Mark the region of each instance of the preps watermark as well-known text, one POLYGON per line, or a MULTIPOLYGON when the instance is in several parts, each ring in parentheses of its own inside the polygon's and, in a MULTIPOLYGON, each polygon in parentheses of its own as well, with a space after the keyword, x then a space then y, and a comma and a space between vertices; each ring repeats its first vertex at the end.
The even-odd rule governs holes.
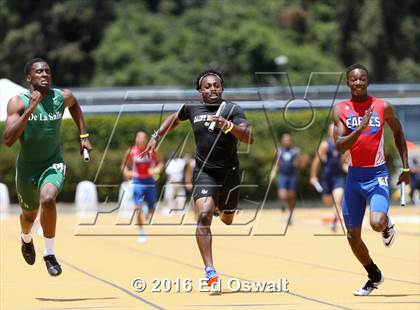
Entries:
POLYGON ((133 290, 139 293, 145 292, 160 293, 188 293, 193 291, 213 293, 214 292, 261 292, 274 293, 289 292, 289 281, 285 278, 280 278, 273 280, 253 281, 235 278, 220 279, 208 286, 207 279, 201 278, 194 280, 190 278, 177 278, 173 279, 167 278, 154 278, 149 281, 147 281, 141 278, 136 278, 131 282, 133 290))

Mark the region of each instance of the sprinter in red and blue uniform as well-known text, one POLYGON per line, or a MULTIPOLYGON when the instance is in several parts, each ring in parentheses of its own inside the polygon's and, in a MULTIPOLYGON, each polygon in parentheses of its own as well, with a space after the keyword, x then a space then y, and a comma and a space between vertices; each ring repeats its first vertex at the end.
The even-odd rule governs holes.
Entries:
POLYGON ((122 170, 123 174, 126 179, 131 179, 133 183, 133 196, 135 207, 137 211, 137 220, 136 224, 139 226, 140 232, 138 242, 143 243, 147 240, 143 227, 142 207, 145 201, 147 203, 148 211, 147 217, 151 216, 154 210, 157 199, 157 194, 154 176, 160 174, 163 169, 164 164, 159 155, 155 152, 144 152, 144 151, 149 139, 147 133, 141 130, 136 132, 135 145, 128 149, 124 157, 122 165, 122 170))
POLYGON ((382 233, 384 245, 388 247, 392 244, 395 238, 395 231, 388 214, 390 201, 389 196, 389 175, 385 164, 384 143, 383 131, 385 122, 390 126, 394 136, 395 144, 398 149, 402 162, 403 170, 399 177, 398 185, 402 182, 409 183, 409 174, 407 150, 403 129, 391 104, 373 96, 368 96, 368 70, 362 65, 356 64, 349 67, 346 72, 347 84, 351 92, 351 99, 338 103, 334 108, 334 140, 336 148, 339 152, 343 153, 349 150, 350 160, 342 207, 347 233, 348 240, 354 254, 367 271, 369 279, 364 286, 353 293, 357 296, 367 296, 385 280, 382 273, 372 260, 366 246, 361 238, 361 229, 367 201, 370 206, 370 225, 374 231, 382 233))

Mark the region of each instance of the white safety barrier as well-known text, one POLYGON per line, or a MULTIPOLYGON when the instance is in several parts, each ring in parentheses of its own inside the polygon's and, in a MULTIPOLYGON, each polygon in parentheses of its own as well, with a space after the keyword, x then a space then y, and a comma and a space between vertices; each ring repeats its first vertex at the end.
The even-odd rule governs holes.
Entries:
POLYGON ((119 218, 130 218, 133 214, 134 210, 133 189, 133 183, 130 181, 123 181, 120 186, 118 199, 119 207, 119 218))
POLYGON ((171 216, 175 214, 174 212, 185 212, 184 208, 186 201, 186 194, 184 186, 181 184, 169 184, 171 183, 165 185, 164 189, 164 193, 165 207, 160 209, 160 213, 167 216, 171 216))
POLYGON ((98 210, 98 196, 96 187, 94 183, 89 181, 81 181, 77 186, 76 191, 75 202, 76 208, 79 218, 91 218, 95 216, 98 210))
POLYGON ((2 183, 0 183, 0 219, 5 219, 8 217, 10 209, 10 200, 9 193, 8 189, 6 185, 2 183))

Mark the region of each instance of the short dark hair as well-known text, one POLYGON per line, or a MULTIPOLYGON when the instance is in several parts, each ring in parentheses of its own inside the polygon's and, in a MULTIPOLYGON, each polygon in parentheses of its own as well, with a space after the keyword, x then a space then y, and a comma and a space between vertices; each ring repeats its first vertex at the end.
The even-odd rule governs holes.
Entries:
POLYGON ((347 67, 346 72, 346 77, 348 77, 349 73, 355 69, 361 69, 365 71, 366 73, 367 74, 368 74, 368 70, 367 69, 364 65, 357 63, 355 64, 350 65, 352 66, 347 67))
POLYGON ((221 81, 222 87, 223 85, 224 80, 221 73, 217 71, 213 70, 207 70, 202 72, 197 76, 196 83, 196 89, 200 91, 201 83, 204 77, 211 75, 213 75, 219 78, 221 81))
POLYGON ((33 58, 26 62, 25 66, 24 67, 24 71, 25 75, 28 75, 30 72, 34 63, 43 62, 48 64, 48 63, 45 59, 41 58, 33 58))

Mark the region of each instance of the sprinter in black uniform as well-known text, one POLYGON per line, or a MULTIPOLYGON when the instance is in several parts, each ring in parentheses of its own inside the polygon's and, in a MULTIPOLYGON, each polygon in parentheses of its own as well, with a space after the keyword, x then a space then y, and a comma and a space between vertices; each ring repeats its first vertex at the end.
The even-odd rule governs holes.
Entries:
POLYGON ((222 100, 223 86, 223 78, 220 73, 210 70, 202 73, 197 77, 196 86, 202 97, 202 102, 184 104, 178 112, 170 115, 153 135, 145 151, 155 151, 159 138, 174 128, 180 121, 189 120, 193 129, 196 146, 196 152, 195 156, 196 164, 193 174, 193 196, 198 212, 196 239, 205 267, 206 276, 209 285, 217 281, 219 277, 213 265, 211 225, 213 214, 220 212, 220 218, 227 225, 231 224, 238 204, 240 179, 239 170, 239 163, 237 155, 237 145, 238 141, 249 144, 254 142, 251 128, 241 108, 234 103, 222 100), (216 115, 223 102, 224 107, 219 116, 216 115), (216 127, 211 130, 212 126, 216 127))

